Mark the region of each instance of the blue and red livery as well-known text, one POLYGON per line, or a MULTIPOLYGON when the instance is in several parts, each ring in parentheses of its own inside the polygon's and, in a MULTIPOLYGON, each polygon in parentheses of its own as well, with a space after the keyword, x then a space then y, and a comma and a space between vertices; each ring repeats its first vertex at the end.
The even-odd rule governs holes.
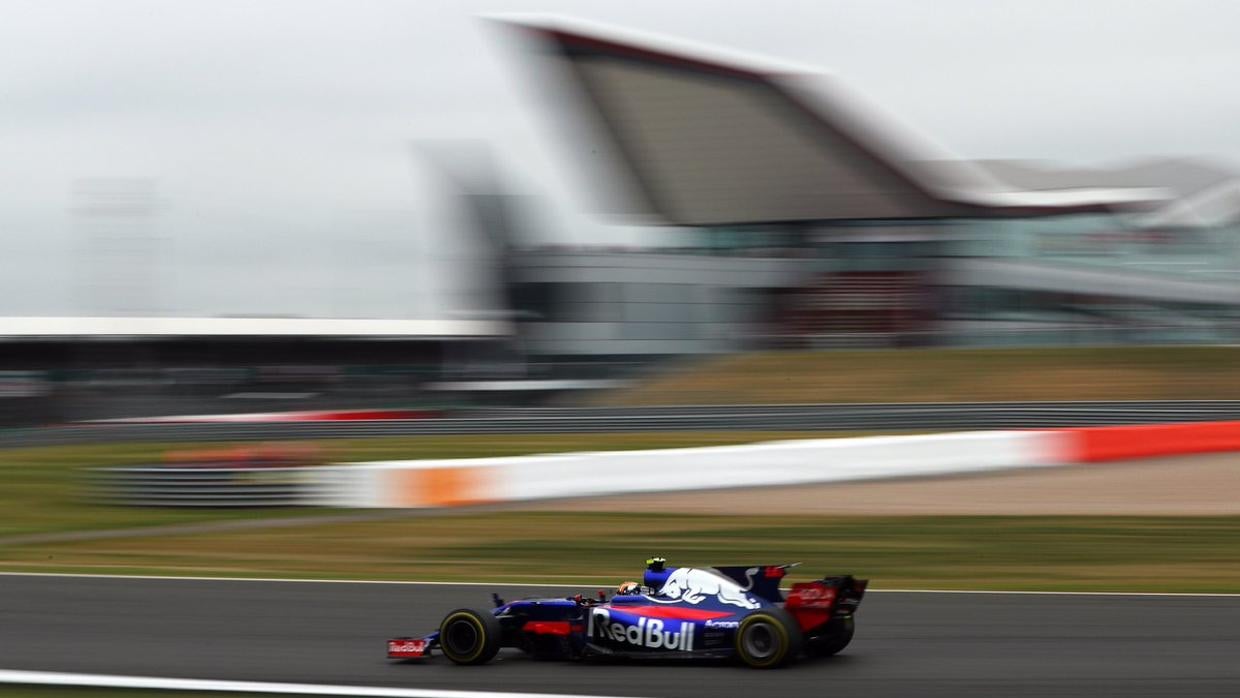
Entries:
POLYGON ((419 638, 407 637, 388 640, 389 659, 429 658, 436 650, 457 664, 481 664, 493 658, 501 648, 513 647, 540 658, 573 660, 592 657, 695 658, 735 658, 754 668, 774 668, 803 655, 817 657, 834 655, 848 645, 854 633, 854 615, 864 595, 868 581, 848 576, 832 576, 793 585, 786 597, 779 586, 791 565, 723 566, 709 568, 667 567, 663 558, 650 559, 641 586, 630 593, 608 595, 524 599, 506 603, 494 595, 495 608, 483 610, 463 608, 448 613, 437 631, 419 638))

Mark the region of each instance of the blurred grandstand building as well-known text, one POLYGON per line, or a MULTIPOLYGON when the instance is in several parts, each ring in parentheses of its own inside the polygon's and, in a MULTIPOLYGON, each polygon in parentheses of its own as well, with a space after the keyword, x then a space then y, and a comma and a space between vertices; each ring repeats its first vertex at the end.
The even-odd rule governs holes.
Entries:
POLYGON ((666 355, 770 347, 1212 342, 1235 340, 1240 311, 1240 191, 1226 172, 1191 171, 1191 195, 1159 177, 1174 172, 1154 166, 1126 171, 1065 173, 1012 163, 972 163, 948 160, 896 128, 833 81, 799 68, 559 21, 517 24, 535 44, 551 82, 569 87, 563 103, 577 105, 596 140, 585 147, 591 176, 620 175, 609 202, 615 213, 643 215, 668 225, 669 246, 659 251, 571 250, 520 251, 512 258, 515 300, 529 351, 546 355, 666 355), (598 154, 610 154, 607 172, 598 172, 598 154))
POLYGON ((92 317, 0 317, 0 424, 154 415, 511 401, 566 389, 595 387, 663 358, 764 348, 791 348, 1225 342, 1240 341, 1240 179, 1226 169, 1188 161, 1156 161, 1113 170, 1062 170, 1032 163, 954 161, 904 133, 833 81, 802 68, 563 22, 511 25, 535 46, 540 78, 589 136, 575 177, 608 183, 609 207, 662 236, 646 248, 534 246, 524 217, 532 202, 509 194, 484 147, 439 144, 416 152, 454 195, 478 273, 489 281, 477 290, 474 311, 452 319, 420 320, 272 317, 160 317, 153 303, 159 241, 150 230, 151 188, 145 181, 84 182, 74 196, 85 220, 81 296, 92 317), (90 301, 98 288, 115 289, 125 308, 96 308, 90 301), (126 267, 108 260, 131 249, 126 267))
POLYGON ((343 409, 412 404, 431 407, 439 397, 427 395, 426 386, 447 377, 485 372, 494 355, 494 345, 509 334, 506 324, 495 320, 389 320, 252 317, 240 318, 103 316, 95 317, 0 317, 0 426, 113 418, 318 409, 343 409))

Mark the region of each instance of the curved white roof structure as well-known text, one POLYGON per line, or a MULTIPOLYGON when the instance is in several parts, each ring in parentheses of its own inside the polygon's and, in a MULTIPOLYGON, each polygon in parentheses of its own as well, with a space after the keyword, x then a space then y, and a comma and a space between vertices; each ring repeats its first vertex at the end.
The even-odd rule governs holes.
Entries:
POLYGON ((547 47, 616 151, 637 193, 624 203, 626 213, 653 213, 674 224, 702 226, 791 221, 1022 216, 1145 208, 1168 198, 1157 190, 1012 191, 965 162, 946 168, 924 162, 940 156, 937 150, 893 126, 873 109, 867 109, 833 80, 809 69, 668 40, 557 19, 522 20, 516 25, 547 47))

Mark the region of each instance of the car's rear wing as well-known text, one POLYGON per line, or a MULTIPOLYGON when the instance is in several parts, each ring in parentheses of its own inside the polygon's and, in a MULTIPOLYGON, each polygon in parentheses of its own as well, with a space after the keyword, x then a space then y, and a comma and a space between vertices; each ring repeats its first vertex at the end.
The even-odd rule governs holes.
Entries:
POLYGON ((824 577, 816 581, 793 584, 784 606, 797 620, 804 631, 823 624, 837 617, 851 616, 856 610, 864 596, 869 580, 855 578, 850 575, 824 577))

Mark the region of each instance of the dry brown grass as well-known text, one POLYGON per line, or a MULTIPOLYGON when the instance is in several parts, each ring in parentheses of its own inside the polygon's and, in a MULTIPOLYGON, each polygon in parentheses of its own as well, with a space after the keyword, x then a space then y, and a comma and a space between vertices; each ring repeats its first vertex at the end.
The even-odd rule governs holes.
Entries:
POLYGON ((654 405, 861 402, 1010 401, 1023 400, 1240 399, 1240 347, 1125 347, 1121 348, 977 350, 967 349, 801 352, 773 352, 727 356, 704 361, 686 370, 658 376, 632 387, 600 394, 591 399, 593 404, 632 406, 654 405))

